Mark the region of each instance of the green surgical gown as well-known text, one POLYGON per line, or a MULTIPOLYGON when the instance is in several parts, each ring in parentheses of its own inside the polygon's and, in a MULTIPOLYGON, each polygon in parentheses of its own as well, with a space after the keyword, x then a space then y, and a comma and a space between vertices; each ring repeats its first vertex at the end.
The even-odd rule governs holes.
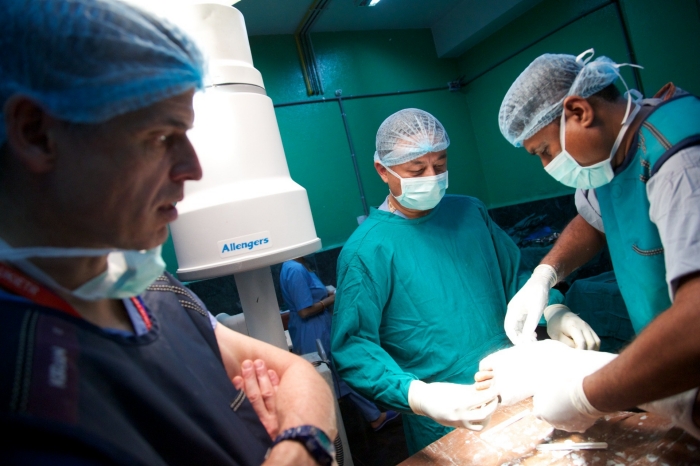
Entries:
MULTIPOLYGON (((339 257, 337 291, 332 332, 332 354, 341 377, 361 394, 385 406, 402 412, 409 451, 411 455, 451 431, 426 417, 413 415, 406 398, 411 381, 418 379, 428 383, 442 381, 471 384, 481 358, 510 344, 503 327, 507 303, 530 276, 531 270, 520 270, 520 251, 508 235, 491 220, 484 205, 477 199, 465 196, 447 196, 425 217, 409 220, 388 212, 373 209, 370 215, 347 241, 339 257)), ((554 291, 551 302, 562 302, 561 293, 554 291)))

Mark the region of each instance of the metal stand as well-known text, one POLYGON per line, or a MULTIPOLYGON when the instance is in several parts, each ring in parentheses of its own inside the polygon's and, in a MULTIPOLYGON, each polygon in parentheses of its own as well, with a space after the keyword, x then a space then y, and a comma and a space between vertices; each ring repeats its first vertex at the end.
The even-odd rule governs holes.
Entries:
POLYGON ((354 465, 340 409, 335 391, 335 385, 333 379, 334 376, 327 361, 326 356, 321 357, 318 353, 310 353, 300 356, 316 367, 316 371, 320 374, 329 386, 333 394, 337 421, 338 435, 334 442, 336 447, 336 459, 339 466, 354 466, 354 465))
POLYGON ((281 319, 270 267, 264 267, 259 269, 233 274, 239 294, 248 331, 250 336, 288 351, 287 343, 281 319))

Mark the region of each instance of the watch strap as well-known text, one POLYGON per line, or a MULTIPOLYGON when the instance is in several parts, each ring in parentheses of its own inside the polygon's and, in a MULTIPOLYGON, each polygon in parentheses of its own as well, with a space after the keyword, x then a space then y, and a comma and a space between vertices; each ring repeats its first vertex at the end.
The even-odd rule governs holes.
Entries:
POLYGON ((322 466, 332 466, 335 462, 335 447, 333 443, 325 433, 320 429, 314 426, 308 425, 303 425, 288 429, 278 435, 274 441, 272 447, 283 441, 290 440, 297 441, 303 445, 315 461, 322 466))

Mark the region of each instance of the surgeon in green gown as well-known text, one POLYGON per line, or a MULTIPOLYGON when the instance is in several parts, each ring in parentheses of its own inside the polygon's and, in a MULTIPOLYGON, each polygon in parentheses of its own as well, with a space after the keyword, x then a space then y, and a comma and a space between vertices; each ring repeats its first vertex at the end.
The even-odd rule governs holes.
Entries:
MULTIPOLYGON (((471 196, 444 195, 448 184, 447 161, 448 135, 440 122, 428 113, 417 109, 403 109, 386 119, 377 133, 375 164, 378 174, 389 187, 390 194, 379 208, 375 209, 347 241, 339 257, 335 312, 332 331, 332 353, 341 377, 358 392, 389 408, 402 411, 409 452, 413 454, 458 426, 479 430, 486 424, 497 403, 495 392, 475 390, 472 382, 480 360, 494 351, 511 345, 503 329, 507 303, 532 274, 520 268, 520 251, 512 240, 491 220, 483 203, 471 196)), ((560 330, 567 334, 588 326, 572 314, 578 325, 560 330)), ((561 302, 564 298, 554 289, 549 302, 561 302)))

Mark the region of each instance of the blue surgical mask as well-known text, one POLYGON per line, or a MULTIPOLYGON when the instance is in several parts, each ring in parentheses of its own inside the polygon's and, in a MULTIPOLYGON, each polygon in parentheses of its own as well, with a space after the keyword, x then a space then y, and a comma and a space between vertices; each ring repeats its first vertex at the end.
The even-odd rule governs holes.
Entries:
POLYGON ((385 166, 388 172, 400 180, 402 194, 394 197, 401 205, 409 209, 424 211, 432 209, 438 204, 444 195, 448 185, 448 172, 433 176, 403 178, 389 168, 385 166))
MULTIPOLYGON (((634 110, 630 113, 628 108, 619 133, 607 159, 589 166, 583 167, 565 149, 565 112, 562 111, 560 126, 560 142, 562 150, 544 169, 555 179, 566 186, 583 189, 594 189, 602 186, 612 181, 614 174, 612 166, 612 160, 620 145, 631 123, 641 108, 640 104, 635 106, 634 110)), ((628 95, 628 105, 631 104, 631 95, 628 95)))
POLYGON ((13 248, 0 238, 0 261, 6 261, 12 264, 25 273, 51 289, 70 295, 82 300, 91 301, 103 299, 124 299, 139 295, 161 275, 165 269, 165 264, 161 256, 161 246, 146 251, 102 249, 39 247, 13 248), (87 257, 105 256, 107 254, 107 270, 75 289, 69 290, 57 283, 54 279, 26 259, 30 258, 87 257))

